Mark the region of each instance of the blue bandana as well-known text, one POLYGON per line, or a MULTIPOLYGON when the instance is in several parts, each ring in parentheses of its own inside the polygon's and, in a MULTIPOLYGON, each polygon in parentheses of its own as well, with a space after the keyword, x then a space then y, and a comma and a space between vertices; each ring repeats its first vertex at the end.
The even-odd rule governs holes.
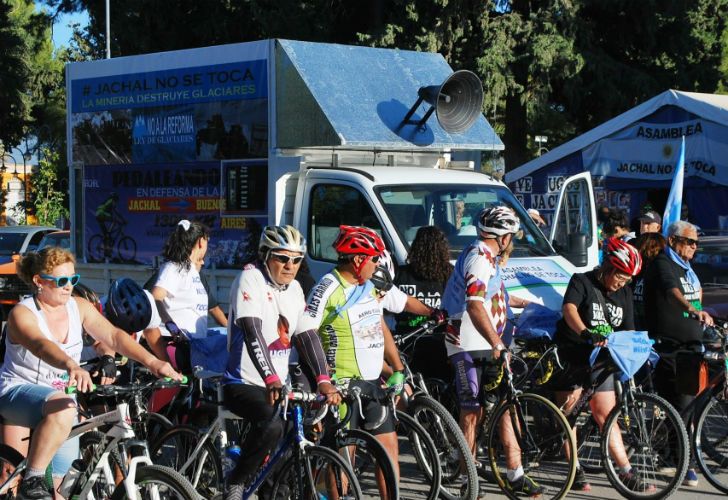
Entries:
POLYGON ((689 262, 684 261, 671 247, 667 246, 665 249, 666 254, 671 258, 671 260, 687 271, 686 277, 692 286, 694 290, 699 291, 701 287, 698 277, 691 267, 689 262))

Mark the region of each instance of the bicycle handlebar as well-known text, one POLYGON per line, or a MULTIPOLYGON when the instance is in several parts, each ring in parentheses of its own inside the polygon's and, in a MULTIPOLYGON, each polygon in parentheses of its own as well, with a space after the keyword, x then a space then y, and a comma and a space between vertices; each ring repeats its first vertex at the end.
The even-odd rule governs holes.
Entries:
MULTIPOLYGON (((187 377, 184 375, 181 381, 175 381, 168 377, 161 379, 155 380, 149 383, 143 384, 131 384, 126 386, 108 385, 101 385, 91 384, 91 392, 95 392, 101 395, 113 395, 138 392, 140 390, 152 387, 155 388, 168 388, 177 386, 187 384, 187 377)), ((65 388, 65 394, 74 394, 78 392, 77 386, 69 386, 65 388)))

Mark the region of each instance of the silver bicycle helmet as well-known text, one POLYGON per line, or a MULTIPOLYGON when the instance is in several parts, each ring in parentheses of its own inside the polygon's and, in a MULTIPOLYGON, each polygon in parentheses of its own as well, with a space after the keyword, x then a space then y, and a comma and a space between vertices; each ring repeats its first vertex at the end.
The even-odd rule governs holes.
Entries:
POLYGON ((283 226, 266 226, 261 233, 258 250, 261 259, 266 260, 271 250, 285 250, 304 253, 306 252, 306 241, 302 234, 295 228, 289 225, 283 226))

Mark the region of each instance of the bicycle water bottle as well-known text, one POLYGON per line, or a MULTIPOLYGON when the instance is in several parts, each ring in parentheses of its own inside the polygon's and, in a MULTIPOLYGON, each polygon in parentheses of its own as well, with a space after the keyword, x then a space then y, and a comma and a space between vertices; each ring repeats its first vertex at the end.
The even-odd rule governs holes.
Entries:
POLYGON ((235 443, 231 443, 226 449, 222 465, 223 469, 223 477, 227 479, 235 467, 239 459, 241 454, 241 450, 239 446, 235 443))
POLYGON ((86 469, 86 464, 80 459, 75 459, 72 463, 68 471, 64 477, 58 490, 61 496, 65 498, 69 498, 73 492, 73 490, 80 476, 86 469))

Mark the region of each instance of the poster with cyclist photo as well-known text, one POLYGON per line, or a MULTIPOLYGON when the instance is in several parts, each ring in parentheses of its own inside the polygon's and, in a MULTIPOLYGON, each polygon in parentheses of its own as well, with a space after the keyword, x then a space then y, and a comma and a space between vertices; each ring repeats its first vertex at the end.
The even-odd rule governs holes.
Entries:
POLYGON ((85 219, 83 258, 86 262, 104 262, 152 265, 161 252, 170 233, 181 219, 199 221, 211 229, 206 265, 221 268, 239 268, 254 258, 261 229, 267 221, 267 217, 220 217, 220 168, 218 162, 112 165, 84 166, 84 187, 85 219))

